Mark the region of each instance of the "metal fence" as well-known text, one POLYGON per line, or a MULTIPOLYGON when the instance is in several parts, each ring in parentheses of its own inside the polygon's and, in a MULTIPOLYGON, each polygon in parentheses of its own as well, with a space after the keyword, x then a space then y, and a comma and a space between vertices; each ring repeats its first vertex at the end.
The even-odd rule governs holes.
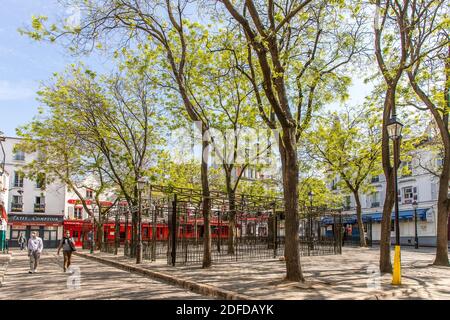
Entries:
MULTIPOLYGON (((211 234, 211 258, 213 263, 253 260, 264 260, 285 257, 285 223, 284 214, 279 203, 273 200, 254 198, 237 197, 235 205, 231 211, 227 198, 217 193, 216 198, 211 198, 211 214, 209 218, 211 234), (229 241, 230 233, 234 233, 234 241, 229 241)), ((162 189, 157 197, 152 193, 137 207, 129 208, 127 214, 131 216, 141 216, 141 222, 142 260, 153 261, 160 259, 165 259, 169 265, 185 265, 199 264, 203 262, 204 249, 205 221, 202 212, 201 194, 191 193, 181 189, 182 197, 175 193, 165 194, 162 189)), ((323 211, 301 208, 298 247, 301 256, 311 256, 340 254, 342 245, 341 222, 337 220, 337 216, 333 215, 333 233, 328 233, 320 221, 324 215, 323 211)), ((124 255, 131 258, 136 258, 136 241, 126 240, 123 247, 124 255)), ((117 252, 115 242, 104 242, 101 251, 112 253, 117 252)), ((132 234, 130 239, 139 239, 138 234, 132 234)))

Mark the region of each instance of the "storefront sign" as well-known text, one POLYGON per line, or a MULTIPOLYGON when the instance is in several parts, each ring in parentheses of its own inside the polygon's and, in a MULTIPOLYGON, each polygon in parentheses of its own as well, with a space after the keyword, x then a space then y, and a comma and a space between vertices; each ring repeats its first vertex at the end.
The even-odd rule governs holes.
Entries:
POLYGON ((20 223, 33 224, 37 224, 41 223, 57 225, 62 223, 63 221, 64 216, 52 216, 30 215, 9 215, 9 223, 20 223))
MULTIPOLYGON (((83 203, 81 200, 77 199, 69 199, 68 202, 70 204, 78 205, 82 205, 83 203)), ((100 201, 100 206, 107 207, 109 207, 113 205, 113 203, 109 201, 100 201)), ((86 205, 94 205, 98 204, 94 201, 88 199, 86 200, 85 201, 86 205)))

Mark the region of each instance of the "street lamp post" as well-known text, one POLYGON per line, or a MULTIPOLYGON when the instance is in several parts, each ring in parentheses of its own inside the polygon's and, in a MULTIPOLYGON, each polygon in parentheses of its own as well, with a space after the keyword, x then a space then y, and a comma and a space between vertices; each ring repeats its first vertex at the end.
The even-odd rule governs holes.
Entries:
POLYGON ((313 197, 314 195, 311 189, 308 194, 310 203, 309 221, 309 233, 308 231, 309 239, 309 246, 311 250, 313 249, 312 234, 312 219, 313 201, 313 197))
POLYGON ((138 220, 137 241, 136 263, 136 264, 140 264, 142 261, 142 191, 144 190, 146 182, 143 178, 139 178, 137 182, 138 196, 138 220))
POLYGON ((396 116, 394 111, 392 117, 387 126, 389 138, 393 140, 394 165, 393 172, 394 177, 395 209, 395 222, 396 240, 394 260, 394 264, 393 277, 392 284, 397 285, 401 285, 401 259, 400 240, 399 217, 398 194, 398 189, 397 172, 399 164, 399 156, 401 135, 403 124, 397 121, 396 116))
POLYGON ((412 205, 414 209, 414 213, 415 231, 415 249, 418 249, 419 247, 418 233, 417 218, 417 211, 418 205, 416 201, 414 201, 412 205))

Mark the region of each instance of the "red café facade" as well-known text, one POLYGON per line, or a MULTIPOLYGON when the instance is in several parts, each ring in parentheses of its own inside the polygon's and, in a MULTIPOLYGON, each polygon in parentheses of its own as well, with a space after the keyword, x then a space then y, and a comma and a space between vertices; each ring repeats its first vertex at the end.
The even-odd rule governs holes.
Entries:
MULTIPOLYGON (((179 224, 177 232, 178 237, 183 238, 202 238, 204 233, 204 222, 202 217, 195 217, 192 213, 188 213, 186 219, 181 216, 178 221, 179 224)), ((64 222, 64 232, 68 230, 74 239, 77 246, 82 246, 83 241, 87 241, 89 233, 94 228, 92 218, 85 219, 66 219, 64 222)), ((239 235, 262 235, 267 232, 267 217, 263 217, 264 225, 264 230, 262 231, 256 220, 261 220, 254 217, 249 217, 244 220, 238 221, 237 226, 241 231, 244 226, 244 234, 239 233, 239 235), (258 227, 259 232, 255 231, 258 227)), ((220 220, 213 216, 210 221, 212 238, 228 238, 228 222, 220 220)), ((169 228, 168 221, 163 217, 158 217, 156 225, 156 240, 167 240, 169 237, 169 228)), ((104 222, 103 226, 104 230, 104 242, 115 240, 115 235, 116 223, 114 218, 104 222)), ((153 238, 153 226, 152 222, 144 218, 142 222, 142 239, 146 241, 153 238)), ((126 222, 123 216, 121 217, 119 229, 120 235, 119 235, 121 244, 125 243, 125 238, 126 234, 125 230, 126 222)), ((68 203, 74 205, 75 208, 83 208, 79 200, 69 199, 68 203)), ((130 217, 128 224, 127 240, 131 240, 132 229, 130 217)), ((103 201, 101 206, 112 206, 113 202, 103 201)), ((87 204, 91 206, 91 201, 87 199, 87 204)))

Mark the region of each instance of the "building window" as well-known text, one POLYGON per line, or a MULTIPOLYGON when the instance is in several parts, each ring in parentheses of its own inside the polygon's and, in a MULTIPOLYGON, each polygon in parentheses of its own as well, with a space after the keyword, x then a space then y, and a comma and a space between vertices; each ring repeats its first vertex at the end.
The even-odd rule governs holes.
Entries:
POLYGON ((337 190, 338 179, 336 178, 335 177, 332 181, 331 188, 333 190, 337 190))
POLYGON ((403 204, 409 204, 413 202, 415 200, 417 200, 417 188, 415 187, 410 187, 412 186, 403 188, 403 204))
POLYGON ((371 206, 372 208, 376 207, 380 207, 380 192, 375 192, 371 194, 371 206))
POLYGON ((438 191, 439 187, 438 183, 432 182, 431 185, 431 200, 437 200, 438 198, 438 191))
POLYGON ((350 210, 351 208, 351 196, 347 195, 349 196, 345 196, 344 207, 345 210, 350 210))
POLYGON ((15 171, 14 174, 14 187, 23 187, 24 182, 24 178, 23 174, 17 171, 15 171))
POLYGON ((35 198, 34 211, 35 212, 45 212, 45 197, 43 196, 38 196, 35 198))
POLYGON ((45 187, 45 174, 43 173, 39 173, 36 180, 36 188, 40 189, 44 189, 45 187))
POLYGON ((14 156, 14 160, 19 161, 24 161, 25 159, 25 153, 22 151, 19 150, 15 152, 14 156))
POLYGON ((79 207, 75 207, 74 210, 74 219, 82 219, 83 209, 84 208, 79 207))
POLYGON ((86 198, 88 199, 92 199, 93 197, 93 191, 88 189, 87 191, 86 189, 86 198))
POLYGON ((13 195, 11 207, 11 211, 14 212, 22 212, 23 208, 23 200, 22 196, 17 195, 13 195))
POLYGON ((372 184, 373 183, 376 183, 380 181, 379 175, 375 176, 374 175, 371 179, 372 184))
POLYGON ((409 161, 402 164, 402 168, 401 173, 402 171, 402 177, 412 176, 412 163, 413 162, 409 161))

